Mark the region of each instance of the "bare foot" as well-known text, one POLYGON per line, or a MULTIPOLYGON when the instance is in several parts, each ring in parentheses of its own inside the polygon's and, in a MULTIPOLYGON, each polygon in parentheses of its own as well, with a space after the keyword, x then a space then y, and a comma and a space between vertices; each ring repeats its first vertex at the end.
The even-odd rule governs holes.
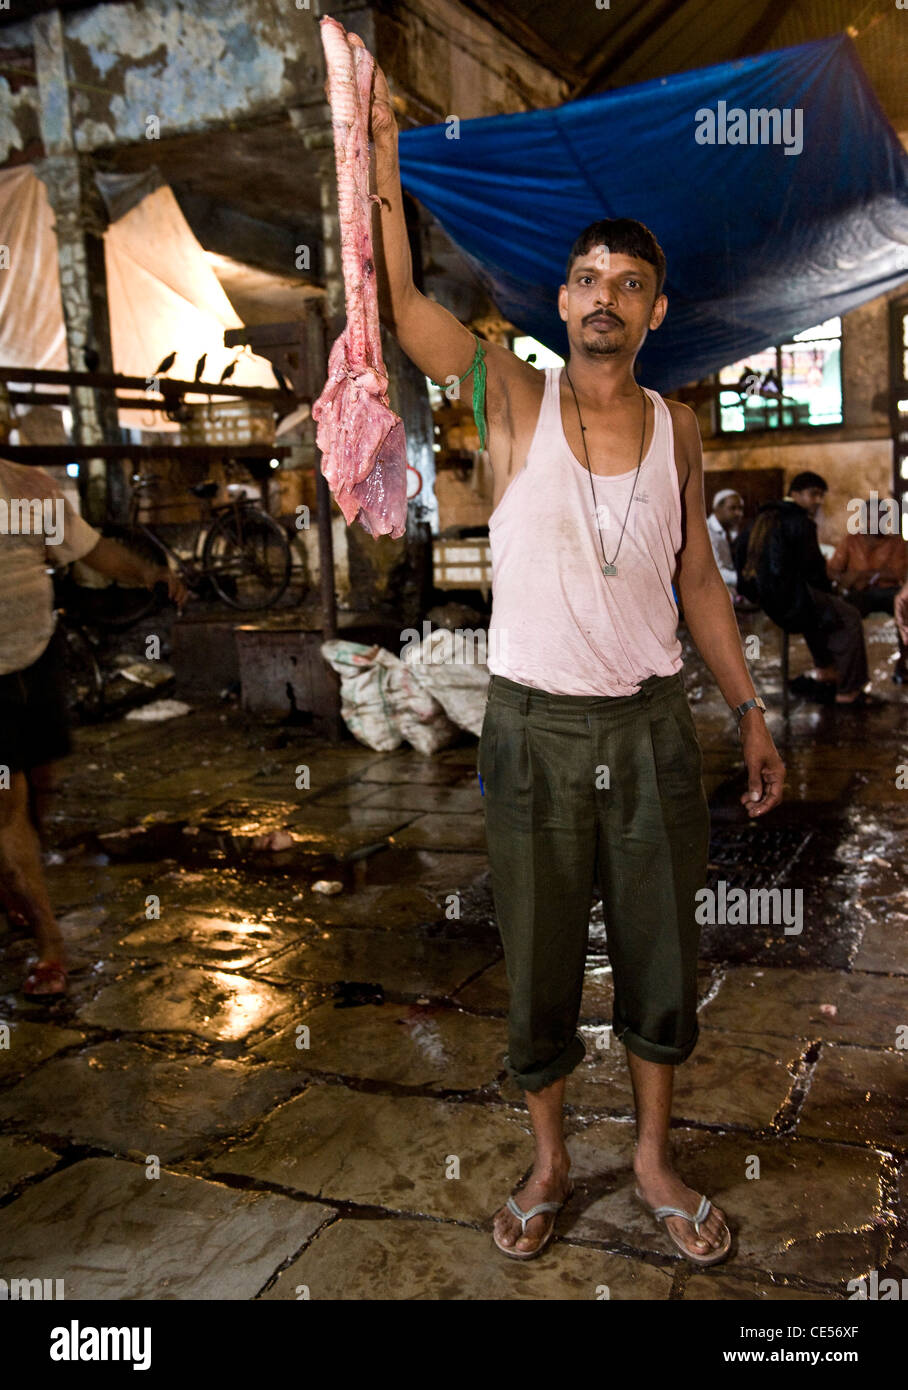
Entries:
MULTIPOLYGON (((526 1223, 526 1235, 521 1235, 521 1223, 505 1205, 496 1213, 493 1223, 493 1229, 500 1244, 521 1253, 532 1252, 538 1248, 555 1213, 541 1213, 526 1223)), ((534 1168, 526 1184, 517 1192, 513 1194, 517 1205, 525 1212, 540 1203, 553 1201, 562 1202, 570 1189, 569 1163, 562 1167, 542 1169, 534 1168)))
MULTIPOLYGON (((637 1185, 645 1200, 652 1208, 665 1205, 677 1207, 694 1215, 700 1203, 701 1194, 686 1185, 680 1177, 671 1167, 653 1168, 639 1168, 635 1165, 637 1185)), ((725 1238, 725 1216, 723 1211, 713 1203, 706 1221, 701 1223, 699 1239, 692 1222, 673 1216, 665 1219, 664 1225, 673 1231, 687 1249, 701 1255, 719 1247, 725 1238)))

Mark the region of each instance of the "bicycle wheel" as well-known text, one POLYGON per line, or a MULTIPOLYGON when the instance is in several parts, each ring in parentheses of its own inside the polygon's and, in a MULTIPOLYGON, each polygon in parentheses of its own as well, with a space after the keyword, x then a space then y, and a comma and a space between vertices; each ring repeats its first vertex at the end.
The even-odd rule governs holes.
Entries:
POLYGON ((104 702, 104 685, 103 676, 92 646, 84 632, 78 627, 69 625, 61 620, 60 625, 64 635, 63 659, 65 678, 65 697, 67 710, 73 721, 88 721, 99 718, 103 712, 104 702))
POLYGON ((238 609, 257 609, 271 607, 286 590, 290 577, 292 560, 288 541, 282 528, 273 518, 255 508, 245 507, 221 513, 206 538, 203 554, 203 569, 223 601, 238 609))

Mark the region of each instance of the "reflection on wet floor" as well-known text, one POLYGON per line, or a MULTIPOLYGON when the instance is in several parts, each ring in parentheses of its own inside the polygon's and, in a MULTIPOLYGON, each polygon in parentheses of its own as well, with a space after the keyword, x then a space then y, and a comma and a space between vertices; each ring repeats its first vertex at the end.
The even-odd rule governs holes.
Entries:
MULTIPOLYGON (((908 891, 903 872, 908 793, 897 788, 897 765, 908 764, 908 694, 888 682, 891 622, 868 622, 878 706, 855 714, 794 702, 787 727, 775 712, 771 722, 788 768, 788 801, 767 823, 747 824, 737 802, 743 788, 732 721, 695 658, 686 667, 713 815, 710 885, 803 894, 801 930, 724 920, 704 923, 699 981, 700 1043, 676 1076, 673 1142, 685 1180, 719 1200, 738 1234, 733 1260, 714 1271, 693 1271, 632 1200, 633 1097, 623 1051, 610 1036, 612 990, 602 906, 594 906, 580 1024, 588 1055, 567 1082, 568 1126, 576 1189, 545 1258, 525 1267, 502 1260, 491 1244, 488 1220, 532 1161, 528 1113, 503 1068, 508 990, 488 879, 473 738, 431 758, 320 743, 296 729, 257 725, 219 707, 152 729, 121 722, 82 731, 51 823, 56 852, 46 874, 73 954, 70 995, 54 1004, 27 1003, 19 992, 30 941, 0 922, 0 1015, 9 1032, 0 1052, 0 1249, 21 1277, 64 1278, 67 1297, 288 1298, 304 1283, 313 1298, 590 1298, 607 1281, 613 1298, 838 1299, 857 1275, 908 1276, 906 1102, 908 891), (309 768, 308 788, 297 789, 299 765, 309 768), (147 1194, 157 1164, 154 1210, 147 1194)), ((778 701, 778 654, 765 628, 754 676, 771 709, 778 701)), ((794 642, 793 670, 808 661, 794 642)))

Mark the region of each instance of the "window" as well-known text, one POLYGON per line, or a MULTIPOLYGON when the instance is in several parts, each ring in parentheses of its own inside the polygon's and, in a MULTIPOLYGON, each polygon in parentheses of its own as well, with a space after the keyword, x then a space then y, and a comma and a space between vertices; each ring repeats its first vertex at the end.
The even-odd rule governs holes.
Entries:
POLYGON ((798 334, 790 341, 767 348, 721 370, 716 379, 720 387, 718 425, 720 433, 730 433, 842 425, 841 318, 833 318, 798 334))

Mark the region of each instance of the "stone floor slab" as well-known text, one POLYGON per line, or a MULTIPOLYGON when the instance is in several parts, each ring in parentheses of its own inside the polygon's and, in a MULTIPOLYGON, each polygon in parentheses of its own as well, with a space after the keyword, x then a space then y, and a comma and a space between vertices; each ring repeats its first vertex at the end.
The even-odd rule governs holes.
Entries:
MULTIPOLYGON (((880 1186, 885 1156, 850 1146, 673 1129, 670 1142, 675 1167, 694 1190, 708 1195, 723 1210, 733 1232, 734 1246, 723 1270, 733 1274, 750 1267, 841 1289, 847 1280, 880 1260, 887 1241, 880 1186)), ((675 1249, 662 1226, 646 1213, 634 1196, 634 1128, 619 1121, 603 1120, 570 1135, 567 1142, 572 1158, 576 1192, 571 1204, 572 1220, 564 1226, 567 1238, 627 1246, 668 1256, 675 1249)))
POLYGON ((378 982, 388 991, 416 995, 447 996, 494 958, 495 949, 446 938, 410 933, 404 935, 358 927, 324 929, 256 970, 255 976, 283 982, 307 981, 326 982, 347 980, 378 982))
POLYGON ((483 847, 483 852, 458 851, 442 852, 433 849, 413 848, 403 849, 393 848, 372 858, 367 865, 368 883, 389 885, 412 884, 433 895, 444 896, 456 892, 462 893, 488 873, 488 861, 483 847))
MULTIPOLYGON (((364 783, 422 785, 454 786, 466 784, 467 776, 463 768, 444 763, 435 757, 416 754, 388 757, 386 761, 374 764, 365 770, 360 780, 364 783)), ((468 780, 475 783, 475 776, 468 780)))
POLYGON ((478 810, 473 814, 442 814, 430 813, 418 816, 403 829, 397 830, 393 835, 393 844, 401 848, 413 848, 467 850, 486 850, 485 826, 482 814, 478 810))
POLYGON ((502 1107, 351 1091, 341 1086, 315 1083, 271 1114, 252 1137, 209 1161, 205 1168, 211 1175, 242 1174, 325 1200, 353 1203, 465 1222, 484 1222, 500 1207, 515 1184, 532 1163, 533 1147, 528 1117, 502 1107))
POLYGON ((49 1171, 59 1162, 59 1156, 46 1147, 17 1136, 0 1135, 0 1198, 4 1197, 23 1181, 49 1171))
POLYGON ((42 1023, 19 1019, 7 1020, 0 1018, 0 1083, 6 1083, 24 1074, 59 1051, 82 1042, 86 1034, 76 1030, 47 1023, 42 1023))
POLYGON ((298 811, 288 822, 297 843, 308 848, 348 854, 358 848, 388 839, 414 818, 414 813, 410 811, 371 810, 367 807, 321 807, 317 802, 298 811))
POLYGON ((712 1271, 694 1274, 686 1284, 683 1295, 684 1301, 829 1301, 846 1296, 825 1292, 809 1291, 786 1283, 776 1282, 764 1275, 744 1272, 740 1273, 728 1273, 718 1268, 712 1271))
POLYGON ((447 787, 436 784, 402 783, 366 792, 364 804, 371 808, 410 809, 418 812, 442 814, 447 816, 453 813, 471 815, 480 813, 482 808, 481 795, 475 779, 471 785, 447 787))
POLYGON ((287 1006, 286 997, 263 981, 219 971, 161 965, 140 973, 133 971, 101 989, 96 998, 80 1008, 78 1016, 82 1022, 99 1027, 132 1032, 173 1032, 190 1033, 212 1040, 234 1040, 244 1038, 261 1028, 287 1006))
POLYGON ((805 1136, 872 1143, 901 1150, 908 1148, 908 1053, 829 1045, 822 1049, 798 1123, 798 1133, 805 1136))
POLYGON ((156 1181, 147 1179, 144 1167, 112 1159, 88 1159, 49 1177, 0 1211, 0 1242, 6 1266, 24 1278, 62 1278, 67 1300, 252 1299, 285 1260, 297 1252, 331 1214, 330 1209, 268 1193, 235 1190, 197 1178, 162 1173, 156 1181))
POLYGON ((268 1300, 298 1299, 304 1286, 311 1300, 501 1301, 647 1300, 667 1300, 671 1287, 671 1277, 663 1268, 555 1240, 540 1261, 520 1262, 506 1259, 495 1249, 489 1232, 453 1225, 403 1219, 368 1221, 345 1218, 325 1229, 262 1297, 268 1300))
POLYGON ((286 1069, 252 1066, 234 1061, 213 1061, 190 1057, 171 1058, 136 1043, 121 1040, 101 1043, 73 1056, 50 1062, 39 1072, 0 1094, 0 1119, 36 1137, 94 1145, 120 1153, 155 1154, 166 1161, 199 1149, 221 1135, 234 1134, 255 1117, 266 1114, 298 1084, 286 1069))
POLYGON ((449 1007, 387 1004, 338 1009, 328 1002, 313 1009, 301 1009, 298 1019, 252 1049, 253 1055, 285 1067, 440 1090, 475 1090, 492 1084, 502 1068, 506 1039, 501 1020, 479 1018, 449 1007), (298 1025, 309 1027, 309 1049, 297 1049, 298 1025))
MULTIPOLYGON (((693 1054, 674 1071, 673 1116, 678 1120, 761 1128, 772 1120, 794 1084, 791 1068, 799 1056, 799 1045, 759 1034, 729 1035, 703 1028, 693 1054)), ((622 1113, 632 1113, 633 1095, 624 1047, 609 1032, 581 1027, 580 1031, 588 1050, 585 1059, 568 1078, 566 1093, 567 1102, 578 1107, 622 1113)), ((511 1099, 511 1092, 502 1088, 502 1094, 511 1099)))
POLYGON ((165 898, 162 902, 162 916, 157 920, 146 920, 142 914, 138 925, 119 938, 113 949, 113 955, 160 962, 179 960, 186 964, 228 967, 235 970, 245 969, 289 944, 295 934, 291 930, 226 912, 222 915, 188 913, 182 909, 170 910, 165 898))
POLYGON ((875 972, 900 976, 908 975, 908 912, 895 908, 889 897, 865 900, 861 904, 866 921, 859 949, 852 962, 852 968, 856 971, 875 972))
POLYGON ((363 883, 333 895, 312 892, 311 885, 300 885, 300 922, 304 925, 311 923, 327 927, 374 927, 386 932, 403 931, 444 919, 446 905, 444 895, 427 891, 423 886, 409 883, 395 884, 375 884, 363 883))
POLYGON ((733 1032, 740 1029, 783 1037, 894 1046, 899 1025, 905 1022, 908 993, 903 980, 855 972, 732 967, 727 970, 717 993, 700 1015, 701 1026, 733 1032))

